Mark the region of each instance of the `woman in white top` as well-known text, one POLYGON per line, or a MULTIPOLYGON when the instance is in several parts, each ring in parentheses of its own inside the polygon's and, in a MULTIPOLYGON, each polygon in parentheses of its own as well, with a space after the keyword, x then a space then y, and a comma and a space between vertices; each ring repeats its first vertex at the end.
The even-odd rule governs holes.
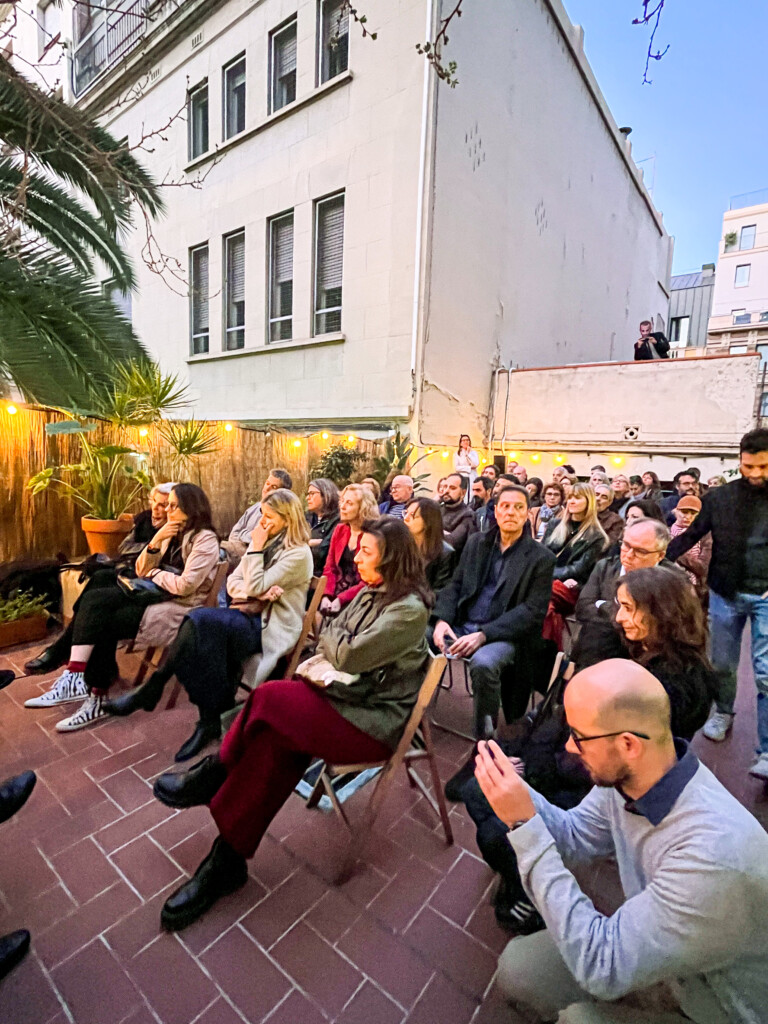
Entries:
POLYGON ((466 502, 471 500, 472 484, 477 476, 477 468, 479 464, 479 455, 472 447, 469 435, 461 434, 459 440, 457 452, 454 456, 454 471, 468 478, 466 502))

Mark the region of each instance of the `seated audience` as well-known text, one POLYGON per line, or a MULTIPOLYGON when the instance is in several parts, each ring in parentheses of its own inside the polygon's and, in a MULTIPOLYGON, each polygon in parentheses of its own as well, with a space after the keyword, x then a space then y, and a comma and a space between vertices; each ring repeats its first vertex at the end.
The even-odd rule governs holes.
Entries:
POLYGON ((320 604, 320 613, 324 616, 335 615, 352 600, 363 586, 358 573, 355 557, 361 541, 363 524, 368 520, 376 517, 377 507, 371 491, 358 484, 351 484, 344 488, 340 494, 339 509, 340 521, 333 531, 328 554, 322 574, 327 580, 325 593, 320 604))
POLYGON ((610 507, 611 511, 623 516, 623 510, 631 499, 631 495, 629 489, 629 478, 623 474, 616 474, 611 481, 611 486, 614 494, 614 498, 610 507))
POLYGON ((491 463, 485 465, 482 471, 481 475, 490 478, 494 484, 499 476, 499 471, 495 464, 491 463))
POLYGON ((528 481, 528 476, 527 469, 523 466, 517 463, 510 471, 520 485, 525 486, 528 481))
MULTIPOLYGON (((675 569, 638 569, 619 580, 618 597, 610 602, 615 614, 615 628, 622 641, 614 656, 630 659, 645 667, 660 681, 670 699, 673 735, 690 740, 706 720, 717 680, 706 654, 706 633, 702 611, 682 572, 675 569)), ((584 796, 589 784, 565 747, 569 733, 561 705, 546 701, 542 712, 529 715, 529 728, 514 741, 500 744, 505 754, 515 758, 515 765, 524 778, 556 806, 572 807, 584 796)), ((492 811, 473 778, 464 787, 461 795, 477 827, 477 843, 485 860, 503 877, 494 901, 497 921, 522 935, 544 927, 544 923, 523 890, 514 854, 506 840, 507 830, 492 811)))
POLYGON ((529 494, 530 506, 532 508, 539 507, 542 503, 543 481, 537 477, 531 477, 525 486, 529 494))
POLYGON ((565 473, 562 477, 560 481, 566 500, 571 494, 575 485, 579 483, 578 478, 575 473, 565 473))
POLYGON ((235 695, 245 661, 257 654, 262 655, 255 678, 256 684, 269 677, 281 658, 293 651, 301 633, 307 594, 312 575, 312 557, 308 544, 309 530, 297 495, 281 488, 264 498, 261 518, 253 529, 248 550, 226 583, 232 602, 230 608, 194 608, 184 620, 165 661, 143 686, 105 705, 107 712, 114 715, 127 715, 140 708, 151 712, 157 705, 167 682, 175 675, 199 710, 199 721, 193 733, 176 754, 176 761, 188 760, 221 735, 220 716, 235 705, 235 695))
POLYGON ((643 518, 654 519, 664 524, 665 518, 657 502, 649 499, 640 498, 642 499, 633 499, 627 506, 624 517, 626 526, 631 524, 643 518))
POLYGON ((643 666, 607 661, 576 675, 565 691, 565 710, 570 733, 567 750, 578 755, 597 784, 577 808, 563 812, 527 786, 495 743, 480 747, 476 772, 480 786, 500 819, 509 827, 508 840, 517 855, 523 886, 547 924, 546 931, 511 941, 500 959, 498 985, 510 1001, 534 1011, 542 1021, 650 1024, 679 1021, 761 1021, 768 998, 768 834, 671 730, 669 700, 661 685, 643 666), (617 858, 626 901, 611 917, 598 912, 565 863, 586 865, 606 856, 617 858))
MULTIPOLYGON (((134 528, 120 545, 118 563, 99 563, 72 609, 76 612, 83 594, 90 589, 104 585, 105 580, 115 583, 117 567, 133 569, 138 554, 152 539, 160 528, 166 523, 169 497, 174 483, 161 483, 152 488, 149 495, 149 508, 134 516, 134 528)), ((73 633, 74 617, 57 639, 37 656, 26 663, 24 668, 27 675, 44 675, 66 664, 69 660, 73 633)))
MULTIPOLYGON (((707 593, 707 577, 712 554, 712 540, 711 533, 707 533, 681 556, 677 559, 677 564, 685 569, 700 598, 705 600, 707 593)), ((700 498, 690 495, 681 496, 673 512, 675 521, 671 528, 671 537, 677 537, 686 532, 701 512, 702 504, 700 498)))
POLYGON ((377 504, 379 504, 381 500, 381 487, 378 481, 372 477, 366 477, 361 481, 361 485, 371 490, 376 500, 377 504))
POLYGON ((497 496, 504 487, 510 485, 519 486, 516 478, 510 474, 505 473, 498 476, 491 492, 491 497, 484 507, 476 512, 476 521, 479 532, 486 532, 493 528, 496 524, 495 517, 495 505, 497 496))
POLYGON ((27 707, 44 708, 77 701, 84 701, 76 712, 55 725, 58 732, 70 732, 87 727, 106 715, 105 700, 108 690, 117 676, 116 650, 119 640, 134 639, 137 647, 164 647, 171 643, 190 608, 204 603, 213 583, 219 561, 219 542, 213 527, 209 502, 204 492, 194 484, 176 483, 170 495, 167 521, 137 558, 135 569, 138 578, 121 584, 116 577, 107 577, 97 585, 98 576, 81 596, 72 626, 72 643, 67 667, 48 692, 24 702, 27 707))
POLYGON ((645 489, 643 495, 646 500, 651 500, 656 502, 660 502, 663 496, 663 492, 660 481, 656 473, 651 471, 645 471, 642 475, 642 481, 645 489))
POLYGON ((629 478, 629 492, 632 497, 639 498, 644 494, 645 488, 642 477, 635 475, 631 475, 629 478))
POLYGON ((671 526, 675 522, 674 511, 680 499, 685 496, 698 496, 699 485, 696 476, 687 468, 677 473, 674 478, 674 493, 662 499, 659 503, 667 525, 671 526))
POLYGON ((456 551, 457 556, 460 555, 469 537, 477 531, 477 527, 474 512, 466 505, 467 479, 457 474, 453 474, 447 477, 445 494, 442 500, 442 510, 444 538, 456 551))
POLYGON ((661 565, 674 570, 674 564, 665 557, 671 534, 663 523, 650 519, 642 519, 626 526, 618 554, 610 554, 598 561, 580 594, 574 612, 581 628, 571 657, 579 668, 620 654, 621 644, 614 626, 615 600, 618 583, 628 573, 661 565))
POLYGON ((592 570, 608 544, 608 539, 597 518, 594 489, 589 484, 577 483, 567 499, 563 518, 549 522, 542 544, 556 555, 551 597, 542 636, 555 643, 558 649, 562 649, 564 618, 573 611, 580 589, 586 582, 592 570))
POLYGON ((402 474, 393 478, 390 485, 390 496, 379 505, 379 511, 381 515, 389 515, 398 519, 403 519, 406 506, 413 496, 414 489, 412 477, 402 474))
POLYGON ((528 494, 521 486, 506 485, 497 496, 496 512, 497 530, 470 537, 451 580, 438 597, 434 612, 433 644, 437 650, 446 652, 449 657, 467 659, 474 692, 473 730, 476 737, 483 738, 494 733, 502 700, 506 714, 509 708, 523 706, 531 688, 522 682, 530 648, 539 638, 551 588, 554 557, 547 549, 533 541, 528 528, 528 494), (502 695, 502 676, 514 667, 516 678, 508 683, 502 695))
POLYGON ((477 520, 477 512, 484 509, 491 497, 494 485, 493 481, 489 477, 483 476, 479 476, 472 482, 472 494, 471 507, 476 514, 477 520))
POLYGON ((597 469, 593 469, 590 474, 589 483, 594 487, 599 484, 609 484, 609 479, 605 471, 597 469))
POLYGON ((255 689, 225 737, 219 754, 205 758, 187 772, 162 774, 154 784, 155 796, 170 807, 185 807, 208 804, 219 833, 210 852, 193 877, 167 899, 160 914, 163 927, 174 932, 186 927, 208 910, 220 897, 243 886, 248 879, 247 858, 252 857, 271 821, 293 791, 314 757, 337 763, 376 762, 391 757, 409 717, 423 681, 428 655, 425 633, 431 600, 415 543, 402 522, 386 517, 367 524, 356 558, 364 588, 338 618, 324 626, 318 648, 336 679, 321 688, 300 679, 267 681, 255 689))
POLYGON ((722 475, 714 475, 707 480, 707 487, 711 489, 712 487, 722 486, 726 484, 726 478, 722 475))
MULTIPOLYGON (((261 517, 261 500, 248 508, 232 529, 227 540, 221 542, 221 548, 225 553, 230 564, 237 565, 248 547, 252 530, 261 517)), ((279 488, 292 489, 292 478, 286 470, 280 468, 276 468, 271 470, 263 486, 261 498, 262 502, 271 493, 279 488)))
POLYGON ((307 521, 310 527, 310 536, 309 545, 312 551, 314 575, 321 575, 327 559, 332 534, 339 521, 339 492, 334 482, 326 478, 317 478, 309 482, 306 495, 307 513, 307 521))
POLYGON ((529 516, 533 533, 536 540, 541 541, 550 523, 562 517, 564 511, 565 497, 562 485, 554 481, 545 486, 543 492, 543 504, 537 508, 531 509, 529 516))
POLYGON ((624 529, 624 520, 616 513, 611 511, 611 506, 613 502, 613 491, 608 483, 598 483, 594 488, 597 513, 597 517, 611 544, 619 541, 624 529))
POLYGON ((441 507, 438 503, 428 498, 413 498, 409 503, 403 520, 411 533, 424 563, 427 582, 435 596, 445 587, 450 580, 457 560, 455 551, 444 539, 443 535, 441 507))

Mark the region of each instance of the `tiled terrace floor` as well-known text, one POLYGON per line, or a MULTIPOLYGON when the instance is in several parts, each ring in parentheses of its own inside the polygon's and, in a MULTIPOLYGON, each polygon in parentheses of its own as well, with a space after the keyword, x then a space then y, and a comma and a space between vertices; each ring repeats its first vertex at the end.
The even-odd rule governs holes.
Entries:
MULTIPOLYGON (((401 779, 389 798, 363 864, 343 887, 331 883, 345 840, 332 815, 307 810, 295 795, 282 810, 252 862, 248 884, 179 936, 160 933, 158 912, 164 899, 203 858, 215 833, 206 809, 173 812, 153 799, 151 780, 171 764, 172 753, 191 730, 195 712, 185 701, 172 711, 113 720, 76 734, 58 735, 53 726, 69 707, 40 712, 22 708, 24 699, 49 685, 46 678, 19 679, 0 693, 0 779, 32 766, 40 782, 25 809, 0 829, 0 934, 23 925, 33 932, 32 954, 0 984, 0 1020, 5 1024, 232 1024, 267 1021, 271 1024, 400 1024, 513 1024, 518 1018, 496 1000, 492 987, 496 958, 507 940, 495 924, 489 902, 492 874, 477 857, 473 830, 462 807, 451 810, 456 844, 447 849, 424 800, 401 779)), ((744 774, 753 740, 753 715, 741 715, 733 739, 721 747, 699 742, 700 751, 731 788, 767 823, 768 807, 763 786, 744 774)), ((468 745, 440 731, 436 734, 441 774, 446 779, 466 755, 468 745)), ((468 715, 466 697, 441 697, 441 714, 468 715)), ((20 668, 34 651, 18 648, 0 658, 0 667, 20 668)), ((751 682, 746 681, 739 696, 749 710, 751 682)))

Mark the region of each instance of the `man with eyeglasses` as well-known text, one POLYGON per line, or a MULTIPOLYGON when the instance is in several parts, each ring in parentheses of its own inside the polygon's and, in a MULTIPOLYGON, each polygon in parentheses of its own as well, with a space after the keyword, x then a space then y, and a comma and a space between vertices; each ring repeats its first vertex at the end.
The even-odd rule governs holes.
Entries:
POLYGON ((604 558, 597 563, 580 594, 575 610, 575 616, 581 628, 572 653, 573 661, 582 668, 608 658, 621 655, 623 649, 619 635, 613 626, 616 592, 620 579, 628 573, 640 569, 661 566, 679 571, 665 556, 670 539, 670 530, 658 520, 642 519, 625 528, 618 555, 604 558))
POLYGON ((567 749, 580 758, 595 786, 579 805, 568 812, 554 806, 528 786, 494 741, 479 744, 475 778, 496 814, 509 827, 508 840, 516 855, 524 887, 547 925, 547 930, 511 941, 500 958, 497 984, 509 1001, 535 1012, 538 1020, 570 1024, 684 1024, 751 1024, 764 1021, 768 997, 768 834, 670 729, 670 702, 662 686, 645 668, 633 662, 608 660, 577 674, 567 686, 563 702, 570 733, 567 749), (616 858, 626 900, 613 915, 600 914, 565 864, 587 866, 608 857, 616 858))

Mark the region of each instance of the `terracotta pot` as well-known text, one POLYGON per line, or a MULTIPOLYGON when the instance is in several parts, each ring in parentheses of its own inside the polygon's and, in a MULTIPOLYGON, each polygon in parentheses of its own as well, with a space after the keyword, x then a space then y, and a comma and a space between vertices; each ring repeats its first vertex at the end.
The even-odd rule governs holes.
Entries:
POLYGON ((123 514, 118 520, 101 520, 84 515, 81 520, 81 528, 85 534, 89 549, 91 554, 104 554, 113 559, 117 557, 120 545, 133 528, 133 516, 129 514, 123 514))
POLYGON ((0 623, 0 649, 40 639, 46 636, 48 615, 44 614, 37 614, 9 622, 0 623))

